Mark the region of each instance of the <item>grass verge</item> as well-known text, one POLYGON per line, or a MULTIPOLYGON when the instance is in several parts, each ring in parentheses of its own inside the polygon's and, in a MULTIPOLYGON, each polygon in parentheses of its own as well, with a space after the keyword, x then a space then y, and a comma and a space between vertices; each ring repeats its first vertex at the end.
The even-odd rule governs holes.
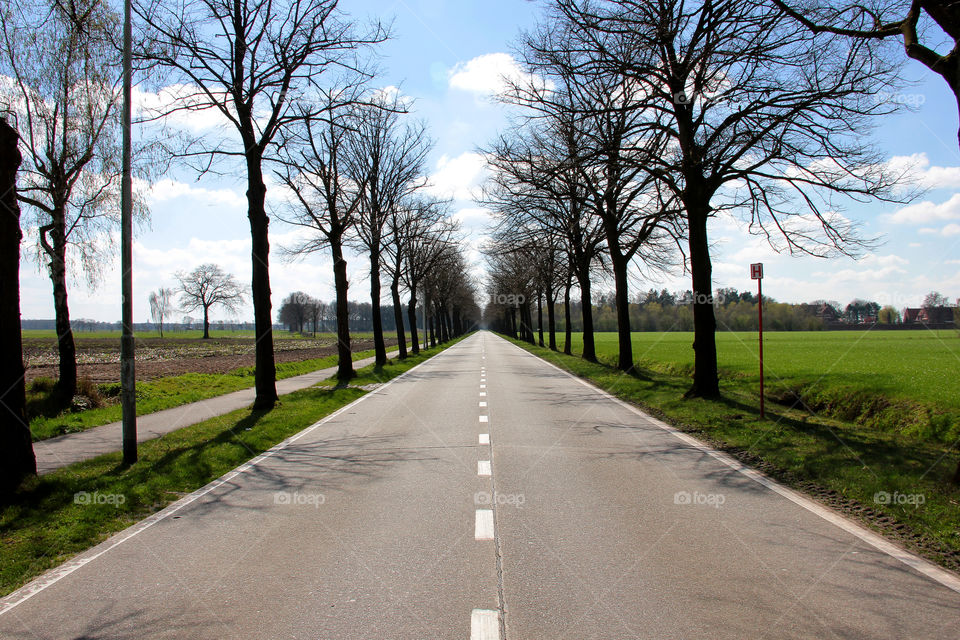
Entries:
POLYGON ((210 482, 327 415, 369 392, 357 386, 388 381, 459 341, 455 340, 377 369, 372 365, 361 370, 349 387, 317 386, 286 395, 273 411, 237 410, 140 444, 138 463, 123 468, 119 451, 77 463, 23 483, 13 503, 0 511, 0 595, 5 595, 46 570, 66 560, 210 482))
POLYGON ((737 378, 721 377, 722 400, 683 399, 690 384, 690 377, 642 368, 637 375, 625 375, 609 365, 592 363, 515 340, 510 340, 526 350, 586 380, 751 465, 769 475, 853 517, 932 560, 954 570, 960 570, 960 488, 949 482, 958 460, 953 446, 912 436, 907 433, 879 431, 871 426, 768 403, 765 420, 759 419, 759 398, 753 390, 737 378))
MULTIPOLYGON (((242 367, 223 374, 190 373, 137 383, 137 415, 144 415, 252 387, 254 383, 254 367, 242 367)), ((43 415, 53 387, 53 381, 42 380, 41 384, 34 383, 34 391, 28 390, 28 415, 32 415, 30 426, 34 441, 41 440, 69 433, 73 433, 121 420, 122 409, 118 402, 102 407, 76 411, 68 410, 52 416, 43 415)), ((276 363, 277 379, 288 378, 337 365, 336 354, 324 357, 296 362, 276 363)), ((109 400, 119 398, 120 384, 99 385, 99 394, 109 400)), ((353 353, 353 359, 358 360, 373 356, 374 350, 353 353)))

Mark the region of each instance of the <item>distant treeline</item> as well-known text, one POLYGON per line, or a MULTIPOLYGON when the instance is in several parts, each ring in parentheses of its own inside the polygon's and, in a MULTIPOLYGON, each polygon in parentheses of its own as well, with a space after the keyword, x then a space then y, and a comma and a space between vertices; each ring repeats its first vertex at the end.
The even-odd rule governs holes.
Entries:
MULTIPOLYGON (((336 332, 336 306, 334 301, 326 302, 300 292, 294 292, 284 298, 278 310, 278 318, 281 327, 291 332, 308 333, 336 332)), ((350 301, 347 304, 350 331, 355 332, 368 332, 373 330, 373 316, 371 303, 350 301)), ((383 331, 396 332, 396 316, 393 305, 380 304, 383 331)), ((405 332, 410 331, 407 309, 402 307, 401 312, 405 332)), ((418 328, 423 328, 422 317, 418 310, 418 328)))
MULTIPOLYGON (((856 299, 844 306, 835 301, 820 300, 807 303, 782 303, 764 295, 763 321, 765 329, 781 331, 810 331, 839 329, 860 326, 902 326, 900 312, 873 302, 856 299)), ((630 326, 635 331, 693 331, 692 291, 670 292, 665 289, 658 291, 652 289, 635 297, 630 304, 630 326)), ((757 297, 755 293, 730 289, 718 289, 713 298, 718 331, 756 331, 758 327, 757 297)), ((594 331, 608 332, 617 330, 615 297, 613 293, 602 293, 593 303, 594 331)), ((573 331, 582 331, 580 301, 571 301, 571 326, 573 331)), ((563 307, 556 305, 557 331, 565 331, 563 307)))

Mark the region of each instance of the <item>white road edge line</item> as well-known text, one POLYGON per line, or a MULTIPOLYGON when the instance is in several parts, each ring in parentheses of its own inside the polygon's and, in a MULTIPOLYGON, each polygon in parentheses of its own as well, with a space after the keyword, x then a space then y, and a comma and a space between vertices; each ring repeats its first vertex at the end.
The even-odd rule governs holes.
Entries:
POLYGON ((256 466, 261 462, 281 451, 294 442, 368 398, 375 395, 424 365, 462 345, 469 340, 465 340, 433 356, 311 425, 217 479, 166 507, 160 511, 116 534, 99 544, 39 576, 19 589, 0 599, 0 616, 84 566, 204 496, 256 466))
POLYGON ((490 442, 490 435, 487 433, 482 433, 480 434, 479 435, 479 444, 489 444, 490 442))
POLYGON ((471 631, 470 640, 500 640, 499 621, 499 612, 495 610, 477 609, 473 609, 471 615, 471 631))
POLYGON ((479 460, 478 463, 478 476, 484 477, 488 477, 492 475, 491 461, 487 460, 479 460))
POLYGON ((642 417, 689 445, 709 455, 727 466, 816 515, 946 587, 960 594, 960 577, 907 550, 902 549, 881 536, 865 528, 834 511, 787 487, 742 463, 733 457, 712 448, 693 437, 645 413, 641 410, 561 368, 510 342, 505 340, 509 344, 573 379, 586 387, 642 417))
POLYGON ((477 509, 475 519, 475 539, 479 541, 494 540, 494 526, 493 511, 490 509, 477 509))

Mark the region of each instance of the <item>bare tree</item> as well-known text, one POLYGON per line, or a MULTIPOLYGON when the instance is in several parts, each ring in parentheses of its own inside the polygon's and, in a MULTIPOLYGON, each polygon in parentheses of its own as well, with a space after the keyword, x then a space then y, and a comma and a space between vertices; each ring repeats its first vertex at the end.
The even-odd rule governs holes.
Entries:
POLYGON ((297 291, 288 295, 283 301, 278 312, 278 320, 281 324, 285 324, 291 332, 295 331, 302 333, 305 325, 312 314, 312 308, 315 301, 305 293, 297 291))
POLYGON ((169 317, 173 310, 173 299, 174 293, 172 289, 166 288, 161 288, 150 294, 149 299, 150 311, 153 322, 157 325, 160 337, 163 338, 163 327, 165 318, 169 317))
POLYGON ((101 241, 106 231, 118 223, 120 180, 119 124, 120 60, 110 39, 121 23, 105 0, 46 1, 6 0, 0 18, 3 33, 2 72, 14 80, 2 89, 4 108, 15 114, 19 123, 24 160, 19 201, 29 205, 38 227, 39 259, 45 263, 52 283, 59 356, 59 378, 55 392, 62 404, 69 404, 75 392, 77 378, 76 351, 70 323, 67 284, 71 261, 78 261, 92 285, 110 245, 101 241))
MULTIPOLYGON (((400 292, 409 267, 407 251, 412 249, 414 244, 435 233, 442 224, 447 212, 448 202, 422 197, 405 198, 399 206, 392 207, 387 223, 387 240, 383 247, 382 265, 390 280, 390 288, 393 304, 400 360, 407 357, 406 337, 404 329, 403 307, 400 292)), ((408 317, 412 333, 416 333, 416 316, 408 317)))
POLYGON ((748 220, 748 231, 764 236, 775 249, 824 257, 840 254, 854 255, 872 242, 858 233, 857 226, 840 214, 841 196, 862 200, 904 201, 894 190, 900 176, 890 173, 880 155, 863 134, 870 129, 870 117, 890 111, 891 106, 875 99, 876 94, 890 89, 897 82, 896 67, 870 54, 864 43, 830 34, 815 35, 765 0, 681 2, 677 0, 626 0, 620 1, 556 0, 559 16, 579 52, 587 52, 579 59, 581 68, 597 67, 604 72, 623 72, 642 86, 645 97, 637 102, 653 130, 666 137, 662 153, 644 155, 645 169, 679 200, 683 210, 678 220, 686 237, 693 290, 695 373, 689 396, 719 396, 711 269, 707 222, 721 210, 737 211, 748 220))
POLYGON ((408 236, 404 244, 404 252, 406 264, 403 274, 404 283, 410 295, 408 303, 408 316, 411 332, 411 350, 414 355, 420 352, 420 344, 417 327, 417 312, 418 294, 423 294, 424 339, 423 343, 426 347, 429 320, 432 316, 429 301, 429 288, 421 287, 434 271, 441 268, 447 258, 447 252, 455 242, 455 236, 460 226, 454 221, 447 219, 437 223, 425 233, 408 236))
MULTIPOLYGON (((541 229, 560 238, 565 249, 565 266, 577 280, 581 296, 581 317, 583 328, 583 345, 581 358, 596 363, 591 297, 594 269, 600 264, 605 237, 603 225, 598 217, 588 215, 589 191, 583 176, 576 164, 584 154, 582 147, 586 142, 575 131, 568 113, 558 110, 534 123, 524 123, 510 135, 502 136, 486 155, 493 171, 491 180, 486 189, 486 204, 508 225, 520 225, 522 229, 541 229)), ((565 284, 565 313, 569 311, 569 285, 565 284)), ((567 353, 571 342, 567 340, 565 346, 567 353)))
POLYGON ((426 155, 431 147, 422 124, 402 124, 400 117, 404 109, 400 98, 381 95, 370 104, 358 107, 355 118, 356 132, 350 138, 350 150, 352 155, 350 179, 356 184, 363 184, 361 206, 355 231, 360 245, 368 254, 375 355, 376 365, 381 366, 387 363, 380 306, 381 292, 380 274, 384 242, 390 241, 385 236, 390 229, 389 223, 393 211, 399 207, 401 202, 423 184, 421 177, 426 155))
POLYGON ((209 170, 216 159, 225 158, 241 161, 246 172, 248 213, 252 242, 252 292, 256 329, 256 408, 271 408, 277 400, 269 274, 269 246, 264 163, 276 159, 277 141, 288 130, 317 115, 326 107, 320 103, 313 112, 305 98, 322 89, 321 81, 336 74, 367 75, 358 57, 359 50, 386 39, 386 32, 379 23, 362 32, 338 10, 338 0, 187 0, 173 4, 159 0, 136 0, 134 10, 147 29, 143 41, 154 44, 143 53, 146 60, 170 69, 175 81, 186 88, 170 111, 216 110, 237 134, 233 142, 221 138, 201 140, 179 156, 197 160, 200 171, 209 170))
POLYGON ((25 412, 25 386, 20 319, 20 300, 19 281, 20 247, 22 238, 16 181, 21 155, 18 148, 18 134, 4 119, 0 117, 0 360, 5 364, 0 369, 0 504, 5 503, 9 495, 15 491, 25 477, 37 473, 30 429, 25 412))
POLYGON ((285 205, 280 218, 290 224, 307 229, 310 234, 294 246, 285 248, 288 255, 297 256, 329 249, 333 264, 336 307, 338 362, 338 380, 345 381, 355 376, 352 364, 348 309, 348 285, 344 247, 348 234, 356 222, 357 211, 361 204, 364 183, 354 184, 347 179, 350 157, 347 146, 355 128, 353 100, 340 101, 345 92, 339 91, 327 96, 326 116, 303 119, 299 128, 285 135, 283 149, 283 168, 276 171, 278 177, 291 194, 291 198, 285 205))
POLYGON ((209 339, 209 310, 215 306, 220 306, 232 311, 236 311, 242 303, 244 296, 243 290, 232 275, 225 272, 217 265, 208 263, 199 266, 189 273, 179 272, 176 275, 181 290, 180 303, 181 309, 188 312, 199 309, 203 310, 203 339, 209 339))
POLYGON ((955 1, 933 0, 896 0, 866 4, 858 3, 823 4, 820 0, 802 2, 771 0, 774 4, 814 33, 828 33, 850 37, 866 41, 878 41, 890 38, 901 38, 905 54, 941 77, 948 85, 960 107, 960 3, 955 1), (921 20, 924 16, 933 22, 954 41, 948 54, 937 53, 935 44, 926 45, 922 43, 921 20))

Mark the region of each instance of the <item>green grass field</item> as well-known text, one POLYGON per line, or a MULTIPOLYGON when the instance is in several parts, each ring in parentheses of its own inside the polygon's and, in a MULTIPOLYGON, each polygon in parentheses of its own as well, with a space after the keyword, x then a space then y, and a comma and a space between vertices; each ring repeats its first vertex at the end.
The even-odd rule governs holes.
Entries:
MULTIPOLYGON (((774 392, 779 387, 815 384, 818 388, 854 387, 892 397, 918 401, 948 409, 960 409, 960 396, 956 386, 960 376, 960 339, 956 331, 877 331, 768 332, 764 335, 765 379, 768 391, 774 392)), ((695 354, 692 348, 693 334, 689 332, 633 333, 634 359, 644 367, 671 373, 691 372, 695 354)), ((719 366, 723 376, 741 378, 748 383, 759 382, 757 334, 752 332, 718 332, 717 337, 719 366)), ((605 362, 615 362, 618 348, 616 333, 596 333, 597 357, 605 362)), ((582 334, 576 332, 573 336, 573 351, 579 354, 582 349, 582 334)))

